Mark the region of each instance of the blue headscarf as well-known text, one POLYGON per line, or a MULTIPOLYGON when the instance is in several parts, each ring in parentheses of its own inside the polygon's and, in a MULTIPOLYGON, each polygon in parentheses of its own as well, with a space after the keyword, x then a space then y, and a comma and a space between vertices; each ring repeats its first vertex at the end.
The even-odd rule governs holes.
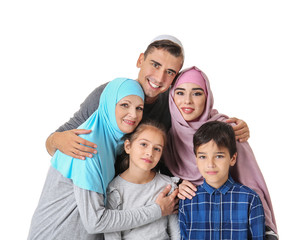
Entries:
POLYGON ((106 195, 106 189, 109 183, 113 179, 115 172, 114 164, 116 157, 116 149, 119 142, 124 133, 118 127, 115 114, 115 108, 117 103, 123 98, 129 95, 138 95, 144 102, 144 93, 139 83, 135 80, 123 78, 118 78, 108 83, 101 95, 98 109, 81 125, 77 129, 90 129, 93 131, 89 134, 79 135, 83 138, 97 144, 97 154, 94 154, 92 158, 86 158, 86 160, 77 159, 67 155, 57 150, 51 161, 52 166, 60 172, 63 176, 72 180, 74 184, 81 188, 106 195))

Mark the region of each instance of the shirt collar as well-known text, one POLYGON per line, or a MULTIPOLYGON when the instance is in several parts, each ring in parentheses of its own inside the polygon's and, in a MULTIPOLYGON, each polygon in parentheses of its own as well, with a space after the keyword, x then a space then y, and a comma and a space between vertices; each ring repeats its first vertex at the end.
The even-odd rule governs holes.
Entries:
POLYGON ((203 184, 203 188, 211 195, 216 191, 220 192, 222 194, 226 194, 228 190, 230 190, 232 187, 234 183, 234 181, 230 175, 228 179, 220 188, 217 189, 211 186, 204 180, 203 184))

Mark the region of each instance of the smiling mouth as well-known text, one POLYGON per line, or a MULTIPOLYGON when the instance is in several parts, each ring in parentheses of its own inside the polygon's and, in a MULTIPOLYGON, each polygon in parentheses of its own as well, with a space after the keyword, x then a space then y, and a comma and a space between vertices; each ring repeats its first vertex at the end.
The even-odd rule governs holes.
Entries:
POLYGON ((157 89, 161 87, 162 86, 157 85, 149 80, 150 79, 147 79, 149 84, 153 89, 157 89))
POLYGON ((193 112, 195 110, 192 108, 188 108, 184 107, 180 109, 182 109, 182 110, 185 114, 189 114, 193 112))
POLYGON ((132 121, 130 120, 125 119, 123 120, 124 122, 125 123, 132 126, 135 124, 135 121, 132 121))

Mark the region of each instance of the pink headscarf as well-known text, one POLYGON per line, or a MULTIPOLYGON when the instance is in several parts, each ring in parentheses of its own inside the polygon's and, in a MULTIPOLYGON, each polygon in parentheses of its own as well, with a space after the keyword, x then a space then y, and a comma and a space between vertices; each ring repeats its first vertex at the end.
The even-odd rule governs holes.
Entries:
MULTIPOLYGON (((178 77, 173 87, 171 88, 169 96, 169 105, 171 116, 171 121, 172 125, 168 135, 168 141, 163 156, 166 165, 173 175, 189 181, 197 185, 203 184, 203 179, 196 165, 196 159, 193 150, 193 135, 201 125, 209 121, 224 121, 229 117, 218 113, 218 111, 213 108, 214 101, 213 96, 207 76, 199 69, 193 65, 193 67, 183 70, 178 77), (186 122, 183 118, 180 112, 174 102, 174 93, 177 86, 186 82, 195 83, 202 87, 205 86, 205 94, 207 91, 207 98, 205 108, 203 113, 196 121, 186 122)), ((258 193, 262 201, 265 213, 266 225, 270 227, 276 234, 277 232, 276 223, 270 197, 265 181, 252 151, 248 143, 248 142, 241 143, 237 141, 237 149, 238 155, 236 165, 231 170, 231 174, 234 180, 239 182, 251 188, 258 193)))
POLYGON ((201 87, 204 91, 204 93, 206 96, 207 98, 208 94, 206 84, 206 82, 202 74, 201 75, 201 71, 197 71, 196 69, 192 69, 183 73, 182 78, 178 78, 178 80, 174 85, 174 89, 180 85, 184 83, 192 83, 196 84, 201 87))

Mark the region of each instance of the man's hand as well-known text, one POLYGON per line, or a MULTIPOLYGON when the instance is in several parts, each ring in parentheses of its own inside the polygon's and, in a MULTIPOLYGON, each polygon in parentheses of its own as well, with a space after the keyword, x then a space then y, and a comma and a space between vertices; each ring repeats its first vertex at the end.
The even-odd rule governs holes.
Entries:
POLYGON ((69 156, 73 157, 78 159, 85 160, 85 157, 92 157, 92 153, 97 153, 96 149, 97 145, 80 137, 77 135, 84 134, 88 134, 92 131, 91 130, 79 129, 72 129, 74 130, 70 130, 62 132, 56 132, 49 136, 46 142, 46 147, 49 154, 53 156, 55 152, 57 149, 69 156))
POLYGON ((179 199, 177 198, 178 190, 179 189, 175 189, 169 196, 166 195, 170 192, 171 188, 171 185, 169 185, 165 187, 165 188, 158 196, 156 200, 156 202, 160 207, 162 212, 162 216, 166 216, 172 214, 176 214, 178 211, 178 205, 179 199))
POLYGON ((178 188, 179 188, 178 198, 184 200, 187 198, 189 199, 193 199, 191 198, 196 195, 195 193, 197 190, 196 186, 190 182, 186 180, 183 180, 181 184, 180 184, 178 188))
POLYGON ((239 142, 244 142, 248 140, 250 136, 250 134, 248 126, 245 121, 238 119, 234 117, 226 120, 227 123, 233 123, 237 124, 232 126, 234 130, 236 138, 239 142))

